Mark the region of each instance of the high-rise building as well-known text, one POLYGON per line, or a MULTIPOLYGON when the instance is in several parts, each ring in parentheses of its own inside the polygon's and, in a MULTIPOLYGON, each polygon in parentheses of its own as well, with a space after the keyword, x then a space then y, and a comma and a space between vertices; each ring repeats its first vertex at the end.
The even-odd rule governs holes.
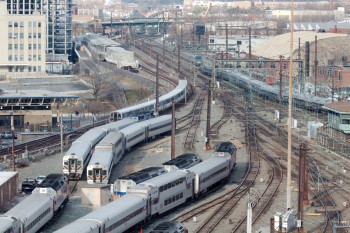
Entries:
MULTIPOLYGON (((15 22, 23 24, 23 29, 19 26, 18 28, 20 29, 17 33, 26 33, 27 39, 31 36, 33 38, 35 30, 39 30, 37 26, 40 21, 40 39, 45 40, 45 44, 40 43, 41 51, 44 51, 45 57, 41 56, 41 60, 48 62, 40 68, 41 71, 49 70, 53 63, 61 62, 67 64, 72 54, 72 0, 0 0, 2 6, 1 16, 4 20, 0 20, 0 25, 7 28, 10 34, 10 17, 13 23, 11 33, 15 33, 15 22), (33 33, 25 28, 28 27, 31 20, 33 33)), ((25 38, 18 38, 22 39, 23 47, 34 50, 30 47, 34 47, 34 42, 31 40, 25 40, 25 38)), ((5 54, 2 51, 8 48, 0 47, 1 54, 5 54)), ((23 54, 23 61, 26 61, 24 57, 31 55, 29 54, 23 54)), ((34 70, 29 68, 30 64, 23 64, 30 70, 34 70)), ((10 56, 11 52, 8 52, 11 47, 10 46, 6 53, 10 56)), ((7 37, 9 44, 17 41, 11 41, 7 37)), ((4 37, 4 34, 0 34, 0 38, 4 37)), ((28 62, 33 61, 28 57, 28 62)), ((19 62, 22 59, 17 57, 19 62)), ((14 52, 11 56, 15 56, 14 52)), ((4 70, 0 67, 1 71, 4 70)))
POLYGON ((2 30, 0 34, 0 72, 1 78, 17 77, 41 75, 45 73, 46 51, 46 16, 36 13, 26 15, 23 17, 24 12, 32 12, 36 5, 28 4, 21 8, 18 3, 8 4, 4 1, 0 1, 0 23, 2 30))

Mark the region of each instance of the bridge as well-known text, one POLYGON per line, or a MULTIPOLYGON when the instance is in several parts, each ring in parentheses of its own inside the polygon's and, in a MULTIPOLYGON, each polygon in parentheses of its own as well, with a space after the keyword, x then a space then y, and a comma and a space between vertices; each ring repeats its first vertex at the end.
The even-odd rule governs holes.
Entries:
POLYGON ((121 19, 117 21, 112 21, 114 20, 107 22, 108 21, 101 22, 101 23, 103 27, 107 27, 128 26, 138 26, 157 25, 157 26, 164 23, 166 25, 168 25, 174 22, 174 20, 172 19, 165 20, 162 18, 131 18, 129 19, 121 19))

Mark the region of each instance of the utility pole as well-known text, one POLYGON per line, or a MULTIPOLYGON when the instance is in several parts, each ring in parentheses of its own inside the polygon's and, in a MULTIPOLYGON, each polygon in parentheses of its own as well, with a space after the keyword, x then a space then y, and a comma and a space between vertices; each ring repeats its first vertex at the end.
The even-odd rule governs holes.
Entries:
POLYGON ((182 78, 181 73, 181 58, 180 49, 180 45, 178 42, 178 46, 176 47, 178 47, 178 51, 177 55, 178 59, 178 67, 179 79, 181 79, 182 78))
POLYGON ((164 65, 164 67, 166 63, 165 58, 165 21, 164 23, 165 19, 165 12, 163 12, 163 49, 162 53, 163 52, 162 56, 164 65))
POLYGON ((299 167, 299 191, 298 206, 298 210, 299 216, 298 214, 299 219, 301 222, 301 227, 299 228, 299 232, 304 232, 303 226, 304 214, 304 193, 305 187, 304 185, 307 181, 305 176, 306 164, 306 144, 302 143, 300 146, 300 150, 299 167))
POLYGON ((156 102, 155 115, 158 116, 159 114, 159 55, 157 55, 156 66, 156 102))
POLYGON ((333 71, 332 73, 333 69, 331 67, 330 69, 330 73, 329 71, 332 83, 332 92, 331 90, 332 96, 332 102, 334 102, 334 77, 332 75, 333 71))
POLYGON ((280 54, 279 69, 280 67, 279 72, 279 100, 279 122, 281 122, 282 110, 282 80, 283 82, 282 75, 282 62, 283 56, 281 55, 280 54))
POLYGON ((13 171, 16 171, 15 154, 14 156, 14 114, 13 116, 14 112, 12 110, 11 115, 11 125, 12 141, 12 155, 13 167, 13 171))
POLYGON ((210 126, 211 110, 211 91, 212 85, 211 87, 211 82, 209 79, 208 85, 208 89, 207 112, 207 117, 206 134, 206 141, 205 139, 206 146, 205 144, 206 150, 208 150, 210 149, 210 126))
POLYGON ((228 24, 225 24, 225 28, 226 42, 226 52, 225 57, 227 60, 228 56, 227 58, 228 54, 228 24))
MULTIPOLYGON (((249 60, 253 59, 250 57, 252 56, 251 51, 251 27, 248 28, 249 36, 249 60)), ((249 68, 251 67, 250 65, 249 68)))
POLYGON ((61 148, 61 154, 63 157, 63 119, 62 114, 59 116, 58 116, 60 119, 60 134, 61 148))
POLYGON ((300 92, 303 92, 303 88, 302 75, 301 77, 302 71, 301 73, 302 68, 300 60, 301 60, 301 41, 299 37, 298 39, 298 60, 299 60, 298 64, 299 70, 298 68, 299 78, 299 82, 300 92))
POLYGON ((171 140, 171 159, 174 159, 175 157, 175 133, 176 127, 175 110, 175 102, 172 102, 172 123, 171 140))
POLYGON ((214 105, 215 103, 215 94, 216 78, 216 62, 215 57, 213 61, 212 72, 212 88, 213 86, 212 93, 213 91, 212 95, 212 100, 214 105))
POLYGON ((316 96, 316 92, 317 80, 317 64, 318 66, 317 62, 318 64, 317 57, 317 36, 315 36, 315 53, 314 68, 314 79, 315 77, 314 83, 315 87, 314 88, 314 93, 315 91, 314 95, 316 96))
POLYGON ((252 233, 252 204, 250 198, 250 189, 248 192, 248 196, 247 211, 247 233, 252 233))

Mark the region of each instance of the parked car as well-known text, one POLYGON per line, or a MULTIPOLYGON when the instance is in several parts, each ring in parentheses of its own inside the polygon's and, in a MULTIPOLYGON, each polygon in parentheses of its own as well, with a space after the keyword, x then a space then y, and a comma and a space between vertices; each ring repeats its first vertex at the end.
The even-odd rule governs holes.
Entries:
POLYGON ((22 192, 29 194, 27 193, 32 193, 32 191, 36 188, 37 184, 36 180, 31 178, 26 178, 22 183, 22 192))
POLYGON ((37 184, 41 184, 42 182, 46 177, 46 176, 41 175, 37 177, 36 180, 37 184))
POLYGON ((7 139, 13 139, 11 138, 16 139, 17 139, 17 135, 14 133, 10 131, 6 131, 2 133, 1 136, 2 138, 7 139))
POLYGON ((0 148, 1 149, 5 149, 10 147, 9 143, 4 141, 2 143, 1 141, 0 148))

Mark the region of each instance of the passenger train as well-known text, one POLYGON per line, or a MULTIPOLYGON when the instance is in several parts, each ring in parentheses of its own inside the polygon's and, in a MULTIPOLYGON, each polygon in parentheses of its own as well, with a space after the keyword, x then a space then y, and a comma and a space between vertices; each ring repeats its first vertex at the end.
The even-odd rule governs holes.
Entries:
MULTIPOLYGON (((272 101, 279 101, 279 87, 266 84, 265 82, 250 78, 248 74, 244 74, 244 71, 238 72, 236 69, 235 71, 227 69, 217 69, 216 76, 218 79, 222 79, 226 81, 230 81, 231 83, 235 83, 239 86, 247 90, 250 90, 259 95, 263 97, 272 101)), ((321 107, 328 103, 332 101, 328 98, 318 97, 313 95, 298 93, 293 93, 293 104, 299 107, 304 108, 310 109, 316 111, 323 111, 325 110, 321 107)), ((200 69, 201 72, 206 75, 212 75, 212 68, 211 63, 206 62, 205 64, 203 63, 200 69)), ((288 103, 289 93, 282 93, 282 100, 284 104, 288 103)))
MULTIPOLYGON (((176 88, 164 95, 159 98, 159 111, 162 111, 171 107, 173 102, 177 103, 185 99, 186 98, 187 88, 187 81, 185 80, 180 80, 176 88)), ((110 113, 110 121, 117 121, 129 116, 134 115, 139 113, 155 111, 155 107, 156 101, 155 99, 139 104, 125 108, 114 111, 110 113)))
POLYGON ((65 154, 63 158, 63 173, 68 176, 69 179, 80 179, 84 170, 88 164, 92 154, 93 149, 99 141, 100 141, 110 132, 122 129, 136 122, 136 119, 128 119, 118 122, 113 122, 100 126, 91 129, 85 133, 72 143, 70 148, 65 154))
MULTIPOLYGON (((124 152, 129 150, 138 143, 153 139, 157 136, 171 132, 172 124, 172 115, 164 115, 155 118, 139 122, 131 125, 122 129, 117 132, 112 132, 110 133, 96 145, 95 149, 87 169, 87 182, 90 184, 96 183, 103 184, 107 184, 112 170, 113 166, 117 164, 124 154, 124 152)), ((125 121, 123 120, 118 122, 125 121)))
POLYGON ((201 196, 207 192, 213 187, 227 181, 235 163, 235 158, 236 150, 231 155, 227 152, 220 154, 213 153, 212 157, 188 169, 181 169, 166 173, 137 184, 127 189, 125 197, 116 200, 88 214, 55 232, 56 233, 84 232, 85 233, 113 233, 130 231, 132 227, 141 225, 156 216, 171 210, 193 199, 201 196))
POLYGON ((191 167, 197 164, 201 161, 198 155, 189 153, 188 154, 184 154, 177 157, 162 164, 164 167, 153 167, 147 168, 137 172, 118 178, 114 183, 113 190, 113 194, 116 199, 125 195, 128 188, 155 177, 168 172, 180 169, 186 169, 191 167))
POLYGON ((50 174, 33 190, 32 194, 27 197, 22 201, 3 215, 0 215, 0 233, 34 233, 39 231, 54 215, 58 211, 68 202, 69 195, 68 180, 63 174, 50 174))

